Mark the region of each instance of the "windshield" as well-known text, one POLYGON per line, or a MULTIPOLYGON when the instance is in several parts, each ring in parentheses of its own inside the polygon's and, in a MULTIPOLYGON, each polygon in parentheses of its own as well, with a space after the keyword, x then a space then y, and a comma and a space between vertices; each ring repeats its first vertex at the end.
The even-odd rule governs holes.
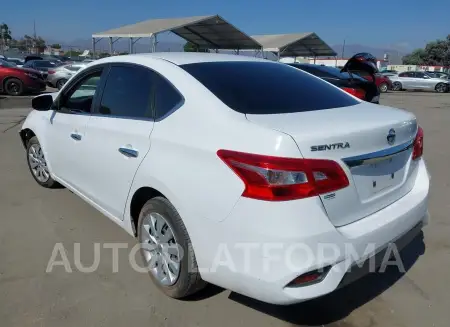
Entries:
POLYGON ((303 112, 350 106, 360 103, 344 92, 329 83, 281 63, 241 61, 232 61, 230 62, 206 62, 182 65, 180 66, 199 81, 227 106, 238 112, 246 114, 274 114, 303 112))
POLYGON ((13 68, 17 66, 13 63, 8 62, 2 59, 0 59, 0 65, 3 67, 13 68))

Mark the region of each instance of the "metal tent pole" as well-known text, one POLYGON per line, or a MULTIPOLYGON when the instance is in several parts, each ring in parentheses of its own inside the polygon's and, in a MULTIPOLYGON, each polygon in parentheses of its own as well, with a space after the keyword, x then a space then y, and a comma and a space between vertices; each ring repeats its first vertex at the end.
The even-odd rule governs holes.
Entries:
POLYGON ((154 34, 152 38, 152 52, 156 52, 157 40, 157 34, 154 34))

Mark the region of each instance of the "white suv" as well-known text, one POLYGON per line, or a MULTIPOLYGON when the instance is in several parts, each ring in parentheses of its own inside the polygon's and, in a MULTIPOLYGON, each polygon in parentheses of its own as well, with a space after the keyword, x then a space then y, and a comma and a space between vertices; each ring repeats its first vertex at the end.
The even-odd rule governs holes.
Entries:
POLYGON ((33 107, 20 132, 32 176, 41 186, 50 187, 60 184, 70 189, 137 238, 144 245, 141 252, 154 282, 169 296, 180 298, 196 292, 209 282, 266 302, 284 304, 299 302, 331 292, 348 281, 354 267, 369 255, 383 253, 389 243, 414 236, 427 221, 429 178, 423 155, 423 133, 412 113, 363 102, 321 79, 284 64, 243 56, 189 53, 157 53, 104 58, 82 69, 56 94, 39 96, 33 99, 33 107), (334 248, 334 256, 319 255, 325 244, 334 248), (367 245, 373 245, 373 252, 366 253, 367 245))

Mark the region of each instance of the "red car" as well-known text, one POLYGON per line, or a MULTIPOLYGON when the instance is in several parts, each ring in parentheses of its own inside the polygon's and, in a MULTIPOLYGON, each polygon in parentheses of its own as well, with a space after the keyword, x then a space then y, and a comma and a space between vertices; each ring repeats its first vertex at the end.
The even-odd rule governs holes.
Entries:
POLYGON ((37 93, 46 89, 46 84, 44 79, 42 75, 39 71, 24 68, 20 68, 10 63, 0 59, 0 92, 15 96, 21 95, 27 92, 33 93, 37 93))
MULTIPOLYGON (((392 87, 392 83, 389 77, 376 73, 375 76, 375 83, 378 87, 380 91, 380 92, 385 93, 392 87)), ((370 81, 373 81, 371 75, 366 72, 360 71, 352 71, 352 73, 356 74, 370 81)))

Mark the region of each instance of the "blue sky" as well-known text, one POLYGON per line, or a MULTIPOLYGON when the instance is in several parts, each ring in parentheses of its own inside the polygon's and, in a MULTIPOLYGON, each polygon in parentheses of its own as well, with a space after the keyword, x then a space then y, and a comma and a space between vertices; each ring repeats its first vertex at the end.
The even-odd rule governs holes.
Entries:
POLYGON ((341 44, 345 38, 348 44, 361 44, 370 46, 395 47, 399 50, 409 50, 423 45, 428 41, 444 37, 450 33, 450 0, 435 0, 427 2, 415 0, 379 0, 375 1, 359 0, 341 0, 337 1, 325 0, 316 1, 292 0, 219 0, 167 0, 163 1, 139 0, 120 1, 116 0, 79 0, 75 1, 45 0, 38 3, 34 0, 21 0, 19 5, 13 1, 6 1, 2 3, 0 19, 9 25, 15 37, 33 33, 33 20, 36 20, 37 34, 49 39, 68 43, 76 39, 88 39, 93 33, 153 18, 167 18, 219 14, 248 34, 270 34, 304 32, 314 31, 329 44, 341 44))

